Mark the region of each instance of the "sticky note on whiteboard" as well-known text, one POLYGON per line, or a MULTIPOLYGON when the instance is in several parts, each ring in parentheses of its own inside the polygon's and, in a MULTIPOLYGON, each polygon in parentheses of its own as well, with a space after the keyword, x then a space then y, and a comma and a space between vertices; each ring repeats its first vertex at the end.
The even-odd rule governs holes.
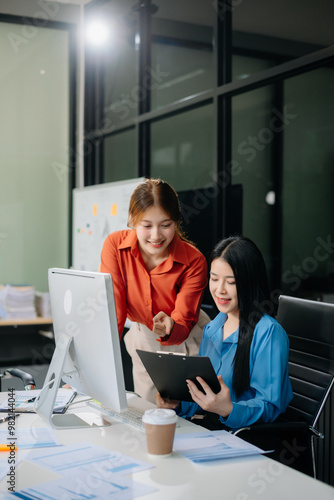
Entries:
POLYGON ((117 214, 117 204, 112 204, 111 209, 111 214, 112 216, 116 216, 117 214))
POLYGON ((93 204, 93 216, 96 216, 98 212, 98 208, 97 204, 93 204))

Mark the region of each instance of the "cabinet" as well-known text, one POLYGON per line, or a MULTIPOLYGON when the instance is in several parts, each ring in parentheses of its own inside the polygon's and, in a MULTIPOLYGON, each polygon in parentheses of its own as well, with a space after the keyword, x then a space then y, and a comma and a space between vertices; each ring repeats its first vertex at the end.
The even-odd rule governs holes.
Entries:
POLYGON ((4 319, 0 320, 0 367, 5 367, 23 365, 28 365, 49 364, 53 354, 54 350, 53 327, 51 318, 39 318, 25 320, 23 319, 12 320, 4 319))

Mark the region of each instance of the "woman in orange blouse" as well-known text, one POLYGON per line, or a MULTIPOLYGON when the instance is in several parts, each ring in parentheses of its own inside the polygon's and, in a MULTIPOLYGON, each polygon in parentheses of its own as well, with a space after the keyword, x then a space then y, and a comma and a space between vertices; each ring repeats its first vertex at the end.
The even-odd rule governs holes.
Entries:
POLYGON ((197 355, 204 325, 211 320, 200 308, 203 294, 207 281, 207 266, 205 258, 184 236, 180 227, 181 215, 179 201, 175 190, 167 183, 159 179, 147 179, 136 188, 131 197, 129 209, 129 230, 117 231, 109 235, 104 244, 101 256, 101 272, 111 273, 113 281, 119 332, 121 338, 126 318, 134 322, 124 338, 126 347, 132 359, 134 386, 136 392, 145 399, 154 402, 156 390, 135 349, 154 351, 163 350, 197 355))

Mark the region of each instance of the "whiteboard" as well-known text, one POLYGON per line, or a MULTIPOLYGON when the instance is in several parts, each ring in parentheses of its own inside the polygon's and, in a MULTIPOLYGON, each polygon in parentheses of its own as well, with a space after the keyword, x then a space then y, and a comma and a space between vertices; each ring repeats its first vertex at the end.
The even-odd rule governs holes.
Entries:
POLYGON ((135 179, 102 184, 80 188, 73 189, 73 228, 72 251, 72 265, 74 269, 82 270, 95 271, 99 271, 101 252, 105 239, 111 232, 128 228, 127 227, 129 202, 132 192, 138 184, 144 181, 144 177, 135 179))

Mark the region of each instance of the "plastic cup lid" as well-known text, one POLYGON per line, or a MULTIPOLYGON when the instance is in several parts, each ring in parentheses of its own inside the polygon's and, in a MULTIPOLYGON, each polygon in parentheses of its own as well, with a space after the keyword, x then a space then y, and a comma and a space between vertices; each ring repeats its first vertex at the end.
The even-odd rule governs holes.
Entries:
POLYGON ((168 409, 152 409, 150 410, 146 410, 142 418, 143 422, 156 425, 166 425, 176 423, 177 419, 177 415, 174 410, 168 409))

